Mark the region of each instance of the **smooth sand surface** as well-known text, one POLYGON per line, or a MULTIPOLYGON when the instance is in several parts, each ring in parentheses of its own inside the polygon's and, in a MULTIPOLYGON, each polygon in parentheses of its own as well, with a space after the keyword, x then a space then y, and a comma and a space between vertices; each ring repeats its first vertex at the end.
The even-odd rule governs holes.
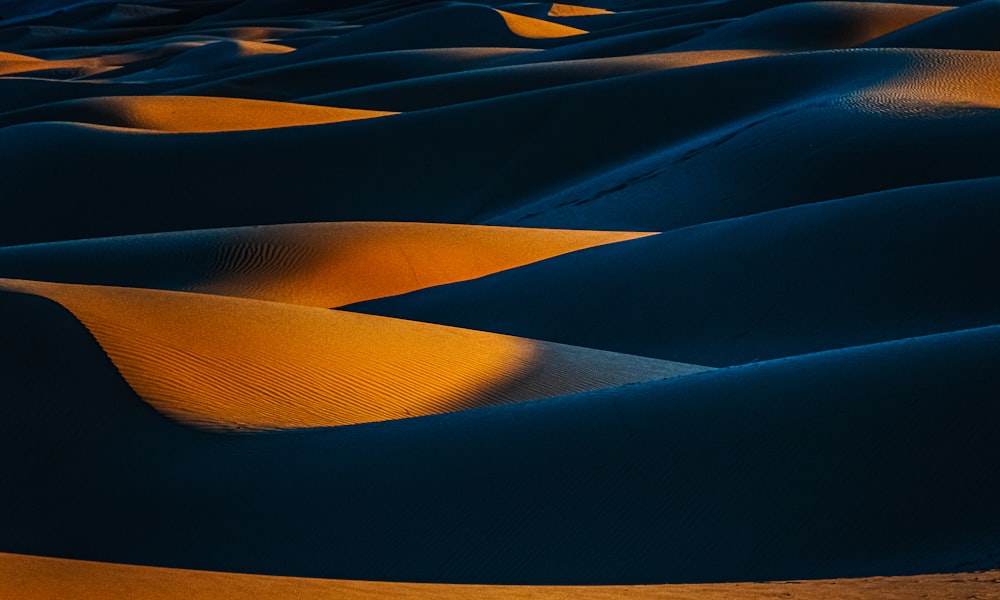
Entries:
POLYGON ((535 229, 462 225, 381 222, 377 223, 318 223, 170 233, 25 246, 0 249, 0 275, 11 278, 189 291, 330 308, 479 277, 594 246, 646 237, 652 233, 535 229))
POLYGON ((283 102, 195 96, 152 96, 148 97, 118 96, 75 100, 9 113, 0 122, 0 126, 33 121, 64 121, 169 133, 207 133, 227 131, 242 131, 324 124, 386 116, 394 113, 375 111, 323 107, 283 102))
POLYGON ((131 387, 154 407, 181 422, 226 429, 268 429, 333 426, 417 416, 534 399, 697 372, 705 368, 422 323, 261 301, 155 290, 0 280, 0 289, 36 294, 57 301, 71 311, 90 329, 131 387))
POLYGON ((517 35, 525 38, 538 39, 560 38, 564 37, 582 35, 589 32, 581 29, 549 22, 540 19, 536 19, 501 10, 497 10, 511 31, 517 35))
POLYGON ((602 8, 591 7, 554 3, 549 10, 547 14, 553 17, 568 17, 587 16, 609 14, 614 14, 613 11, 606 10, 602 8))
POLYGON ((1000 209, 996 201, 1000 180, 988 178, 901 189, 770 211, 746 217, 715 221, 629 242, 595 248, 476 280, 361 304, 350 309, 715 366, 735 364, 991 324, 1000 319, 1000 282, 982 275, 992 269, 1000 209), (619 310, 623 295, 631 299, 626 310, 619 310))
POLYGON ((998 1, 589 0, 578 4, 387 0, 0 0, 0 587, 1 597, 407 597, 623 597, 984 598, 1000 596, 1000 437, 1000 279, 995 277, 1000 225, 998 1))
POLYGON ((147 599, 170 600, 240 600, 264 597, 282 598, 363 600, 381 598, 426 599, 436 598, 539 599, 556 600, 579 598, 601 600, 619 597, 672 600, 748 598, 753 599, 787 598, 807 600, 868 598, 874 600, 906 600, 917 597, 932 600, 950 600, 956 598, 991 599, 999 596, 1000 571, 879 578, 697 585, 627 586, 508 586, 421 584, 293 578, 137 566, 0 553, 0 592, 25 600, 59 600, 85 593, 89 600, 147 599))

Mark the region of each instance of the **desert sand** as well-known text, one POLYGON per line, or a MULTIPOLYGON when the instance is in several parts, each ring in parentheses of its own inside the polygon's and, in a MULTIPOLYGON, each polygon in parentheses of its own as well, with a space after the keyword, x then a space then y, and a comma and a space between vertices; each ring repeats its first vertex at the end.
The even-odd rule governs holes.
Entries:
POLYGON ((0 474, 0 598, 375 598, 1000 598, 1000 280, 995 276, 1000 226, 1000 51, 997 1, 589 0, 583 3, 435 2, 397 0, 0 0, 0 474))

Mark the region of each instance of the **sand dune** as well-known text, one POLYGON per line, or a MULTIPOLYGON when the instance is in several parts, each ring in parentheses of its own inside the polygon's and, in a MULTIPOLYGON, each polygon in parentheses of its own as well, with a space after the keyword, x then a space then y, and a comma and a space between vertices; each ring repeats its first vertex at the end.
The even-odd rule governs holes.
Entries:
POLYGON ((600 8, 553 3, 547 14, 552 17, 572 17, 611 14, 614 12, 600 8))
POLYGON ((961 6, 950 14, 946 13, 914 24, 870 41, 867 45, 875 47, 939 48, 950 49, 983 50, 1000 50, 1000 43, 992 33, 992 26, 1000 14, 995 3, 988 1, 978 1, 961 6))
POLYGON ((320 223, 174 233, 47 244, 0 249, 0 275, 9 278, 189 291, 329 308, 475 278, 593 246, 645 237, 648 233, 532 229, 415 223, 320 223))
POLYGON ((60 121, 83 123, 166 133, 206 133, 228 131, 243 131, 322 124, 386 116, 396 113, 352 109, 320 107, 309 105, 229 98, 190 96, 120 96, 75 100, 8 113, 0 118, 0 127, 20 123, 38 121, 60 121))
POLYGON ((409 417, 535 399, 701 371, 705 368, 427 324, 267 302, 131 288, 60 284, 0 279, 0 289, 39 295, 60 302, 89 328, 132 388, 160 411, 182 422, 217 428, 258 429, 331 426, 409 417))
POLYGON ((997 1, 594 0, 583 4, 393 0, 0 0, 0 474, 0 597, 506 597, 821 598, 1000 597, 1000 512, 997 508, 1000 285, 997 281, 1000 105, 997 1))
POLYGON ((990 568, 999 527, 991 493, 998 439, 994 436, 997 328, 993 327, 726 369, 587 394, 359 426, 235 435, 204 432, 170 422, 151 410, 123 381, 89 334, 66 310, 40 297, 4 296, 4 395, 0 459, 7 483, 20 493, 0 496, 5 552, 198 569, 363 580, 469 583, 600 584, 774 580, 966 571, 990 568))
POLYGON ((189 600, 215 599, 228 600, 259 598, 263 594, 273 597, 292 597, 316 599, 344 599, 389 597, 410 599, 451 598, 540 598, 551 600, 580 598, 598 600, 623 597, 674 600, 697 598, 724 600, 732 597, 822 599, 863 597, 875 600, 906 599, 916 596, 932 600, 947 600, 957 596, 988 598, 1000 581, 1000 571, 903 577, 733 584, 646 586, 494 586, 373 582, 278 577, 149 567, 59 559, 0 553, 0 591, 27 600, 58 600, 85 588, 92 600, 111 600, 127 596, 134 599, 189 600))
POLYGON ((541 39, 559 38, 587 34, 585 30, 520 15, 501 10, 497 10, 513 33, 524 38, 541 39))
POLYGON ((772 8, 723 26, 687 42, 674 46, 672 50, 766 49, 770 50, 801 51, 854 47, 947 11, 953 7, 869 2, 848 2, 821 1, 796 3, 772 8))

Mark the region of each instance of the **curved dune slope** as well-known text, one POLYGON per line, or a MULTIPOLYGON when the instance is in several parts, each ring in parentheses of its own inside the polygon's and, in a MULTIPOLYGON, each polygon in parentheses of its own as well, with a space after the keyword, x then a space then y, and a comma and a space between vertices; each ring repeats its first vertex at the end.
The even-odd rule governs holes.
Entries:
POLYGON ((67 121, 170 133, 200 133, 255 130, 323 124, 385 116, 393 114, 388 112, 324 107, 280 102, 214 97, 190 96, 118 96, 81 99, 13 112, 0 117, 0 126, 36 121, 67 121))
POLYGON ((134 390, 159 410, 183 422, 222 428, 251 429, 331 426, 409 417, 540 398, 701 371, 705 368, 427 324, 267 302, 164 291, 0 279, 0 289, 39 295, 56 301, 69 309, 89 328, 134 390))
POLYGON ((906 600, 917 597, 927 600, 950 600, 956 597, 985 598, 1000 584, 1000 571, 861 579, 819 580, 769 583, 639 586, 503 586, 395 583, 386 582, 311 579, 149 567, 0 553, 0 592, 25 600, 62 600, 86 588, 88 600, 116 600, 126 597, 136 600, 251 600, 262 596, 314 600, 356 600, 386 597, 414 600, 464 598, 489 598, 559 600, 565 599, 606 600, 623 597, 656 600, 728 600, 735 597, 769 598, 776 597, 805 600, 862 597, 873 600, 906 600))
POLYGON ((10 492, 0 495, 0 527, 6 552, 207 570, 345 579, 496 584, 620 584, 825 578, 996 569, 996 541, 1000 526, 993 499, 999 442, 995 434, 998 330, 993 327, 763 363, 560 398, 357 426, 232 435, 208 432, 170 422, 134 396, 84 327, 60 306, 35 295, 1 294, 4 397, 0 407, 0 465, 10 492))
POLYGON ((772 52, 761 50, 708 50, 606 58, 519 64, 425 77, 418 77, 302 98, 303 102, 326 105, 361 105, 395 110, 404 112, 457 104, 535 90, 646 72, 680 68, 766 56, 772 52))
POLYGON ((937 48, 994 51, 1000 50, 1000 41, 995 34, 997 21, 1000 17, 1000 6, 992 0, 981 0, 961 6, 955 10, 915 24, 870 41, 867 45, 873 47, 937 48))
POLYGON ((987 276, 1000 249, 999 179, 989 178, 897 190, 784 209, 736 219, 706 223, 616 245, 595 248, 476 280, 361 304, 355 310, 710 365, 728 365, 847 346, 1000 323, 1000 280, 987 276))
POLYGON ((501 10, 497 10, 513 33, 524 38, 539 39, 560 38, 581 35, 588 33, 587 31, 577 28, 550 22, 501 10))
POLYGON ((589 7, 565 4, 553 3, 548 12, 548 16, 555 17, 566 17, 587 16, 609 14, 614 14, 613 12, 602 8, 589 7))
POLYGON ((744 49, 762 49, 798 51, 854 47, 950 10, 951 6, 929 6, 893 3, 820 1, 798 3, 772 8, 715 29, 704 35, 673 47, 672 50, 744 49))
POLYGON ((383 222, 379 223, 318 223, 186 232, 68 242, 0 249, 0 276, 21 279, 168 289, 234 296, 328 308, 409 292, 417 289, 471 279, 582 249, 652 235, 647 233, 531 229, 521 228, 383 222))
POLYGON ((123 65, 139 60, 139 56, 124 54, 111 54, 104 56, 50 60, 41 59, 14 53, 0 52, 0 77, 14 75, 21 77, 31 76, 36 77, 51 77, 65 79, 69 78, 90 76, 107 73, 118 69, 123 65))

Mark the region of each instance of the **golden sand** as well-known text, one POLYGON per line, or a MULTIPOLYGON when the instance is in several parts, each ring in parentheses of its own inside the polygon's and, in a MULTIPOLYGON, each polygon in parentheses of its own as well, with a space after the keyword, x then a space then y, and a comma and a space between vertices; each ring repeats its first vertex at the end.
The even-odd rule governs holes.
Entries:
POLYGON ((40 77, 45 77, 46 71, 65 70, 74 70, 81 76, 88 76, 113 71, 121 66, 141 59, 141 56, 133 54, 114 54, 103 56, 58 60, 48 60, 12 53, 0 52, 0 76, 11 75, 19 75, 24 76, 32 72, 40 77))
POLYGON ((816 600, 910 600, 916 598, 928 600, 952 600, 959 598, 1000 599, 1000 571, 892 577, 795 581, 791 582, 604 586, 529 586, 424 584, 283 577, 128 565, 0 553, 0 597, 22 600, 63 600, 69 598, 84 600, 245 600, 264 598, 293 598, 305 600, 370 600, 393 598, 414 600, 483 598, 487 599, 600 600, 622 598, 670 600, 763 600, 767 599, 816 600))
POLYGON ((350 222, 344 223, 295 224, 233 230, 218 243, 215 273, 184 289, 198 292, 234 296, 328 308, 409 292, 428 287, 473 279, 586 248, 654 235, 650 233, 541 229, 441 224, 382 222, 350 222))
POLYGON ((599 8, 594 8, 574 5, 553 3, 547 15, 553 17, 570 17, 600 15, 615 14, 611 11, 599 8))
POLYGON ((157 410, 179 421, 214 428, 259 429, 334 426, 418 416, 547 397, 703 371, 701 367, 432 324, 254 300, 159 290, 50 283, 0 279, 0 289, 43 296, 62 304, 87 326, 130 386, 157 410))
POLYGON ((396 113, 352 109, 336 108, 281 102, 219 97, 181 96, 113 96, 76 100, 40 108, 39 112, 49 110, 62 115, 59 120, 72 121, 171 133, 200 133, 254 130, 332 123, 385 116, 396 113))
POLYGON ((861 90, 852 96, 858 105, 876 110, 887 110, 901 114, 958 107, 1000 108, 1000 56, 995 52, 952 52, 922 56, 906 71, 868 89, 861 90))
POLYGON ((533 39, 539 39, 560 38, 580 35, 588 33, 584 30, 530 17, 519 15, 501 10, 495 9, 503 18, 511 32, 521 37, 533 39))

